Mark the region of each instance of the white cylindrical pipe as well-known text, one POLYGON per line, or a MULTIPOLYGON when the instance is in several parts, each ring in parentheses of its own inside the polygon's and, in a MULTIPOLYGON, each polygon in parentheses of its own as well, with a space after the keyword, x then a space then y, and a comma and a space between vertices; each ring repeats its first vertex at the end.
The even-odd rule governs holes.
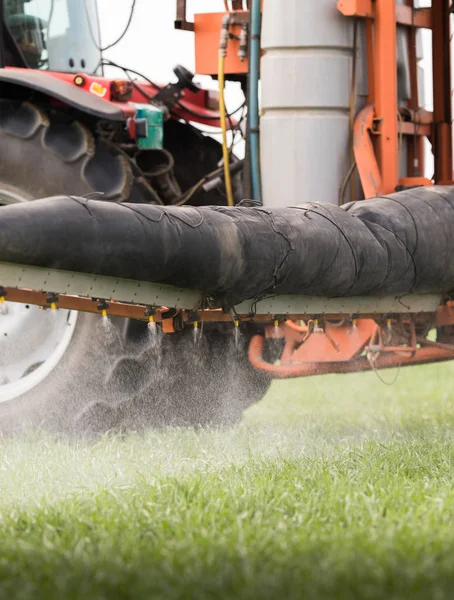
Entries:
MULTIPOLYGON (((353 21, 343 16, 337 9, 335 0, 264 0, 262 42, 264 53, 261 70, 262 85, 261 152, 264 206, 288 206, 310 201, 337 203, 340 188, 351 163, 350 129, 349 125, 353 46, 353 21)), ((360 96, 367 94, 367 85, 361 58, 361 36, 358 36, 358 92, 360 96)))

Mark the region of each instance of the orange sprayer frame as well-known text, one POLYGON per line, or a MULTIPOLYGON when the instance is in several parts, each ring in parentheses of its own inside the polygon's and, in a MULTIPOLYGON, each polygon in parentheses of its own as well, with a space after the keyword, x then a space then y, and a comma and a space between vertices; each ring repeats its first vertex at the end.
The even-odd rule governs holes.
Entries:
POLYGON ((433 8, 415 9, 413 0, 406 0, 406 5, 396 5, 395 0, 339 0, 337 6, 343 15, 365 21, 369 90, 368 105, 357 117, 354 129, 354 154, 366 198, 392 193, 403 186, 431 185, 431 181, 423 177, 424 167, 424 135, 431 142, 435 161, 434 183, 444 185, 453 183, 451 101, 450 29, 449 24, 450 0, 432 0, 433 8), (419 108, 417 73, 416 38, 416 28, 432 29, 433 43, 433 114, 419 108), (398 106, 397 95, 397 25, 404 26, 409 29, 409 47, 411 96, 406 106, 398 106), (399 172, 399 136, 408 136, 408 177, 400 179, 399 172))
MULTIPOLYGON (((369 90, 367 104, 355 118, 353 134, 353 149, 365 199, 393 193, 403 187, 453 183, 450 28, 449 24, 450 0, 433 0, 433 8, 415 9, 413 0, 406 0, 405 5, 397 5, 395 0, 338 0, 338 10, 347 17, 365 20, 367 63, 369 90), (431 29, 433 40, 433 114, 420 108, 418 94, 416 40, 417 28, 431 29), (411 95, 407 103, 399 106, 397 82, 397 25, 408 27, 411 95), (424 136, 431 142, 435 161, 434 182, 424 177, 424 136), (408 135, 407 177, 399 177, 399 139, 408 135)), ((441 306, 436 316, 413 315, 404 325, 392 315, 379 315, 373 319, 339 315, 339 321, 326 320, 315 328, 288 322, 267 329, 267 337, 282 339, 284 346, 279 364, 267 362, 262 356, 266 338, 256 335, 250 343, 249 360, 253 366, 277 378, 299 377, 327 373, 342 373, 433 362, 454 359, 454 315, 451 301, 441 306), (427 332, 434 327, 442 328, 442 342, 431 342, 426 339, 427 332), (425 333, 417 337, 417 328, 425 333)))

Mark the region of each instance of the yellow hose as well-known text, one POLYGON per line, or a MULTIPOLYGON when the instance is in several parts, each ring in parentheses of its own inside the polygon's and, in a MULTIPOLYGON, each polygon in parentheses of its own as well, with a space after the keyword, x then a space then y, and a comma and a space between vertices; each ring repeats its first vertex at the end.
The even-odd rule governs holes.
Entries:
POLYGON ((219 56, 219 64, 218 75, 220 96, 219 99, 219 106, 222 135, 222 145, 225 185, 228 206, 234 206, 230 168, 230 159, 229 150, 227 142, 227 121, 224 92, 225 88, 225 56, 219 56))

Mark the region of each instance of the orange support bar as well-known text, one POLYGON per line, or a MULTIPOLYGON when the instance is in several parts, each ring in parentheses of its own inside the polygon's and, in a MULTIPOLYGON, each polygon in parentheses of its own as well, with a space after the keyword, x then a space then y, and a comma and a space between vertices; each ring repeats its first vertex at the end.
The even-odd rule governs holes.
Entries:
POLYGON ((362 109, 355 119, 353 137, 353 143, 355 159, 363 190, 366 199, 375 197, 382 194, 382 181, 379 167, 376 159, 374 147, 371 138, 371 132, 373 127, 374 117, 374 106, 370 105, 362 109))
POLYGON ((389 194, 394 192, 398 183, 398 119, 397 114, 398 110, 397 95, 397 41, 396 0, 376 0, 375 7, 375 37, 374 41, 375 51, 375 100, 376 116, 379 136, 378 141, 378 157, 382 178, 382 194, 389 194))
MULTIPOLYGON (((374 365, 366 357, 360 356, 355 359, 344 362, 331 362, 319 363, 313 362, 282 364, 272 364, 263 359, 263 348, 265 340, 261 335, 256 335, 251 340, 249 347, 249 360, 252 366, 258 370, 268 373, 271 377, 282 379, 311 376, 334 373, 348 373, 373 370, 377 369, 399 367, 454 360, 454 350, 448 345, 434 344, 437 347, 422 347, 413 355, 383 354, 374 365)), ((406 348, 399 348, 400 352, 406 348)))

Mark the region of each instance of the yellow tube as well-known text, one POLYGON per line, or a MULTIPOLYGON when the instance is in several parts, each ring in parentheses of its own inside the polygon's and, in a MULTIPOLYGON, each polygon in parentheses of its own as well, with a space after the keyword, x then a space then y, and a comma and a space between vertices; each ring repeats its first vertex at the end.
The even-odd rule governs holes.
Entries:
POLYGON ((225 56, 219 56, 219 67, 218 71, 219 89, 220 93, 219 102, 220 117, 222 134, 222 142, 223 160, 224 168, 225 186, 228 206, 234 206, 230 169, 229 151, 227 143, 227 121, 224 92, 225 88, 225 56))

